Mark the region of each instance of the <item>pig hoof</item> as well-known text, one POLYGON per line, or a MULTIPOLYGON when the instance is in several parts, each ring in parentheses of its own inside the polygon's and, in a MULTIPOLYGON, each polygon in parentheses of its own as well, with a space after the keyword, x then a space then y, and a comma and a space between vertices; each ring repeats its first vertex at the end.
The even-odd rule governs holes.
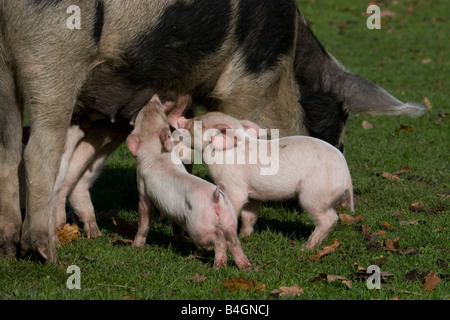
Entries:
POLYGON ((217 270, 222 267, 226 267, 226 261, 220 260, 222 261, 216 261, 215 264, 215 270, 217 270))
POLYGON ((99 237, 102 235, 96 223, 94 224, 96 225, 90 224, 85 225, 85 232, 88 239, 94 239, 99 237))
POLYGON ((246 262, 242 262, 237 264, 239 269, 245 270, 248 271, 252 271, 252 266, 250 262, 248 261, 244 261, 246 262))

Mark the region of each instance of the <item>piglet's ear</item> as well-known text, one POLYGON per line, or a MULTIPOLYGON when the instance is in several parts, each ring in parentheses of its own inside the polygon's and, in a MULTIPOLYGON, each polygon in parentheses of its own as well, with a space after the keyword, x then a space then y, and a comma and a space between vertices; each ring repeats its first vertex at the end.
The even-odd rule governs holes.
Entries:
POLYGON ((215 135, 211 134, 211 140, 212 144, 216 150, 224 150, 232 148, 236 146, 237 144, 237 137, 233 134, 229 134, 228 136, 226 130, 217 131, 217 129, 209 129, 212 131, 214 130, 217 134, 215 135))
POLYGON ((160 133, 161 144, 162 143, 164 147, 164 148, 167 152, 171 152, 173 150, 174 146, 174 144, 172 140, 170 130, 167 128, 163 128, 160 133))
POLYGON ((156 94, 154 94, 151 99, 150 102, 154 102, 160 104, 158 105, 162 105, 161 101, 158 95, 156 94))
POLYGON ((129 135, 126 141, 127 143, 128 148, 134 157, 136 157, 137 153, 141 140, 140 136, 136 134, 132 134, 130 135, 129 135))
POLYGON ((255 138, 259 138, 260 136, 260 132, 258 131, 262 128, 255 123, 251 121, 247 120, 241 120, 239 121, 248 136, 255 138))
POLYGON ((175 124, 174 122, 174 125, 171 124, 174 128, 179 129, 185 129, 187 124, 187 120, 186 118, 182 116, 183 117, 178 118, 176 122, 175 124))

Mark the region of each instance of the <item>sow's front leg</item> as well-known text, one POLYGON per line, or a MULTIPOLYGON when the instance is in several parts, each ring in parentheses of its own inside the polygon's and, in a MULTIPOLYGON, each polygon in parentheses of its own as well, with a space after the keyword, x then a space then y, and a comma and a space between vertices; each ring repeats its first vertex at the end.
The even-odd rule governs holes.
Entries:
POLYGON ((0 256, 11 258, 16 255, 20 240, 20 233, 22 221, 19 197, 19 187, 18 170, 21 159, 21 140, 22 122, 20 109, 16 101, 14 83, 12 73, 7 66, 0 38, 0 191, 0 256))
MULTIPOLYGON (((80 2, 79 6, 83 15, 84 27, 79 30, 72 30, 67 27, 67 8, 71 5, 70 1, 52 1, 44 5, 37 1, 2 1, 0 7, 0 23, 2 42, 6 43, 15 72, 15 83, 21 92, 16 91, 22 103, 29 107, 31 132, 30 139, 24 153, 27 187, 26 216, 22 229, 21 248, 23 253, 30 251, 37 253, 48 262, 57 262, 58 258, 54 241, 56 231, 53 223, 52 210, 54 187, 67 132, 76 100, 88 73, 90 66, 94 61, 97 45, 92 36, 96 12, 95 2, 80 2)), ((19 125, 15 134, 20 137, 21 126, 19 125)), ((20 155, 20 141, 16 153, 20 155)))

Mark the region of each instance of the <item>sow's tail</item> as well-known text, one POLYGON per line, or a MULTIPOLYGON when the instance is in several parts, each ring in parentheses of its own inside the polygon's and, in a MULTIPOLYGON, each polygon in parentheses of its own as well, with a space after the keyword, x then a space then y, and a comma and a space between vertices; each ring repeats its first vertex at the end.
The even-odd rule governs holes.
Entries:
POLYGON ((375 83, 349 72, 331 55, 326 51, 314 35, 303 15, 299 11, 298 26, 298 32, 295 62, 295 74, 301 94, 300 102, 306 114, 310 111, 319 112, 313 109, 322 108, 322 113, 332 112, 336 113, 338 108, 342 112, 364 112, 377 115, 405 115, 413 117, 422 115, 425 109, 422 105, 401 102, 375 83), (325 101, 320 103, 321 98, 325 101), (327 110, 331 108, 336 110, 327 110))

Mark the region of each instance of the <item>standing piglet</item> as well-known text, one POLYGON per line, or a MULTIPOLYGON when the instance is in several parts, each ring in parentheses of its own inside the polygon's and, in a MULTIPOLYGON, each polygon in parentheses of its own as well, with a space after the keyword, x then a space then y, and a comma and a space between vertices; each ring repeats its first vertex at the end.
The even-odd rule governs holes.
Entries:
POLYGON ((175 125, 178 129, 185 129, 195 136, 195 131, 200 131, 203 137, 202 143, 195 143, 194 148, 203 150, 203 158, 215 183, 223 185, 237 214, 241 216, 241 236, 247 236, 251 234, 257 219, 261 201, 280 201, 295 198, 314 222, 316 227, 303 249, 313 249, 320 245, 328 236, 338 220, 335 208, 339 202, 353 212, 354 208, 352 182, 347 163, 342 153, 336 148, 322 140, 304 136, 294 136, 271 140, 257 139, 261 128, 249 121, 239 121, 225 114, 214 112, 191 119, 180 118, 175 125))
POLYGON ((127 139, 128 148, 137 160, 137 183, 139 191, 139 227, 133 244, 136 248, 144 245, 152 218, 153 206, 157 207, 163 214, 186 230, 195 244, 202 246, 213 246, 215 251, 215 267, 226 266, 226 252, 228 248, 233 256, 238 267, 244 269, 251 268, 251 264, 243 252, 237 234, 237 218, 232 206, 221 188, 188 173, 181 163, 177 164, 172 161, 171 151, 174 147, 165 113, 158 96, 154 95, 150 101, 140 112, 136 120, 135 127, 132 133, 127 139))

